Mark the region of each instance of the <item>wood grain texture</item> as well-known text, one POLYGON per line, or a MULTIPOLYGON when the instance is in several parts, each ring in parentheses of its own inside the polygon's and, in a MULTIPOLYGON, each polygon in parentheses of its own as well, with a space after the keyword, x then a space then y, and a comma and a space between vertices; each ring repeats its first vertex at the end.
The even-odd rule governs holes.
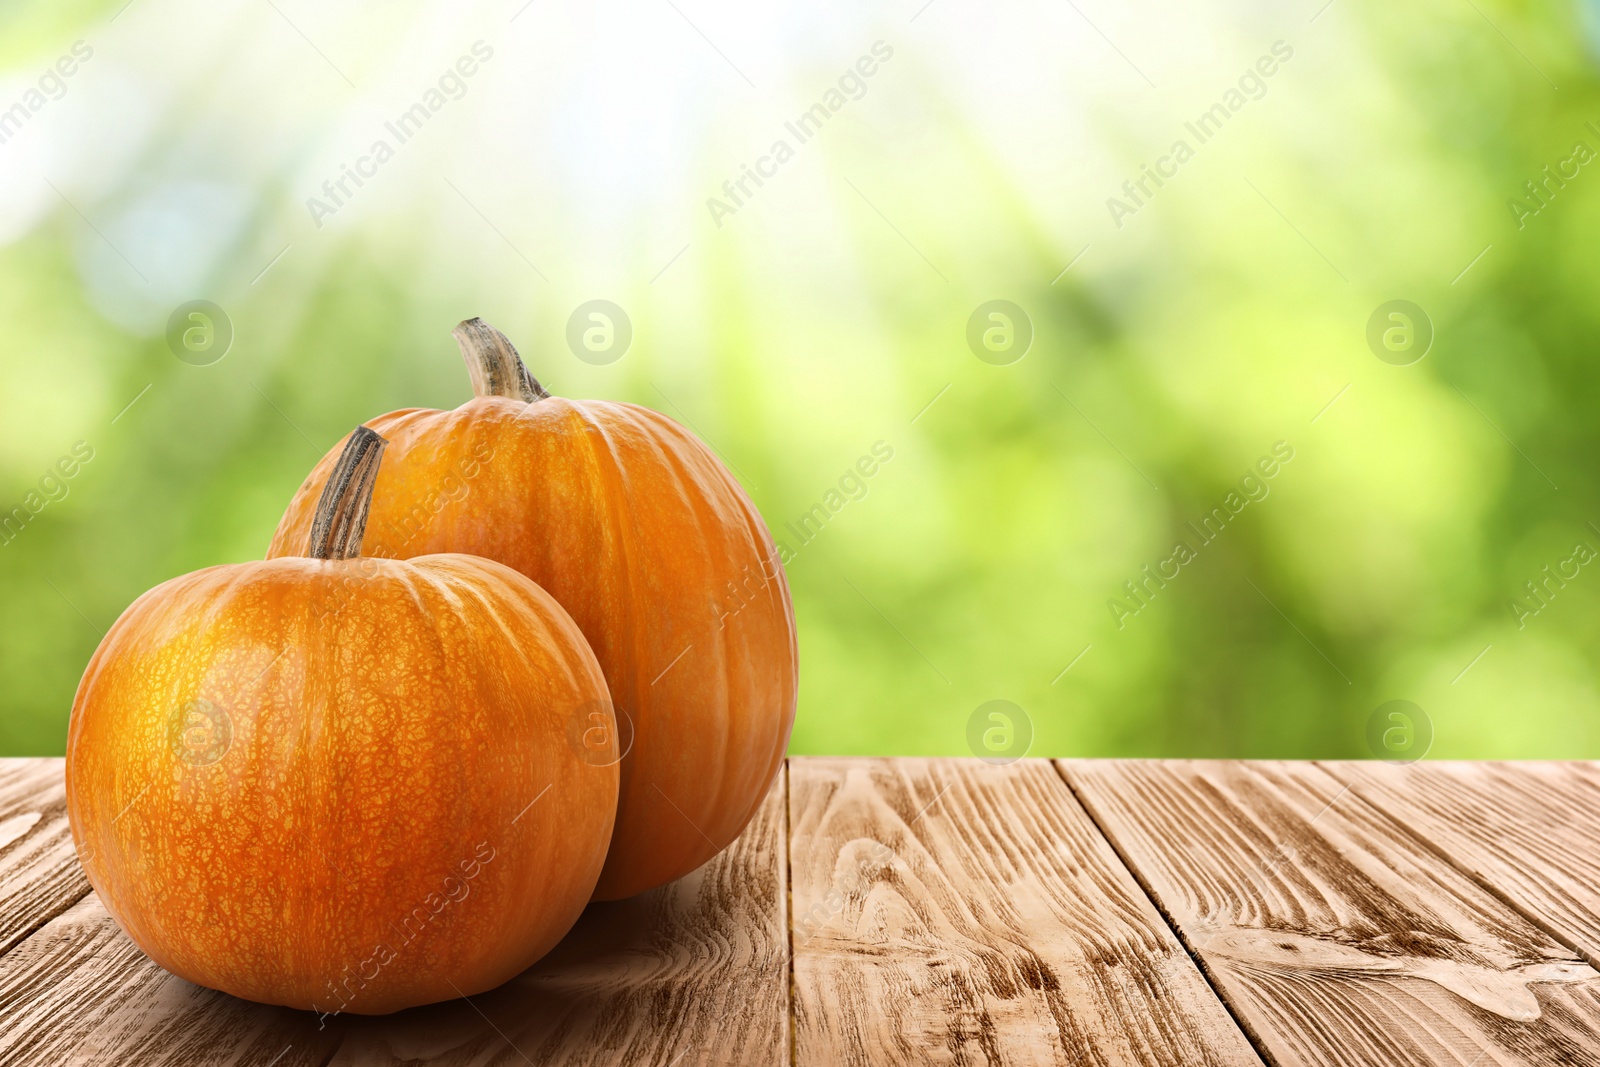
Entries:
POLYGON ((1491 763, 1420 763, 1404 766, 1367 761, 1323 763, 1322 767, 1433 845, 1452 863, 1600 967, 1600 764, 1569 762, 1491 763))
MULTIPOLYGON (((781 776, 756 818, 734 845, 696 872, 666 887, 618 903, 592 904, 571 934, 537 966, 496 990, 467 999, 380 1017, 330 1017, 242 1001, 171 976, 141 954, 91 894, 0 958, 0 1064, 86 1064, 117 1063, 293 1067, 328 1064, 675 1064, 787 1064, 790 1058, 784 782, 781 776)), ((55 779, 60 783, 61 761, 53 759, 55 779)))
POLYGON ((401 1064, 486 1065, 747 1065, 789 1065, 789 962, 786 918, 785 775, 781 774, 754 819, 733 845, 698 870, 676 882, 623 901, 593 904, 559 947, 529 971, 492 992, 383 1017, 346 1019, 347 1038, 331 1062, 342 1067, 388 1067, 401 1064))
POLYGON ((90 887, 76 860, 67 819, 63 759, 40 759, 0 759, 0 954, 7 951, 23 938, 86 896, 90 887))
POLYGON ((1332 1064, 1436 1065, 1600 1064, 1600 785, 1597 764, 1329 765, 1209 762, 1081 762, 990 767, 974 760, 795 760, 738 843, 685 880, 630 900, 592 906, 564 942, 536 967, 494 992, 381 1018, 330 1017, 247 1003, 167 975, 125 938, 79 874, 65 823, 61 760, 0 760, 0 1066, 121 1063, 255 1067, 604 1064, 814 1064, 1262 1065, 1235 1017, 1273 1067, 1332 1064), (1206 970, 1211 986, 1170 930, 1174 926, 1206 970))
POLYGON ((1260 1065, 1260 1061, 1188 956, 1047 762, 1034 760, 997 768, 972 760, 792 759, 790 797, 796 1049, 797 1065, 935 1064, 1260 1065))
POLYGON ((55 1065, 137 1064, 164 1067, 321 1067, 338 1038, 337 1019, 324 1030, 313 1013, 255 1004, 191 984, 154 964, 128 939, 92 893, 0 958, 0 1064, 55 1065))
POLYGON ((1072 761, 1062 769, 1094 817, 1202 961, 1233 1010, 1274 1063, 1286 1067, 1311 1064, 1432 1065, 1592 1064, 1600 1061, 1600 973, 1447 864, 1405 830, 1313 764, 1193 761, 1072 761))

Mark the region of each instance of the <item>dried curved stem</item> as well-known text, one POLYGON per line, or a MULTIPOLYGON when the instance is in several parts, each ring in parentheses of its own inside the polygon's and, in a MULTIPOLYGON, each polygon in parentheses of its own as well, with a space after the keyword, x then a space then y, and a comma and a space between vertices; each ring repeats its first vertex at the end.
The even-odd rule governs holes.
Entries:
POLYGON ((458 343, 469 372, 476 397, 496 396, 532 402, 551 396, 526 368, 513 345, 504 335, 475 316, 460 323, 452 332, 458 343))
POLYGON ((369 513, 375 479, 387 441, 369 428, 360 425, 350 436, 320 496, 310 532, 307 556, 323 560, 343 560, 359 557, 369 513))

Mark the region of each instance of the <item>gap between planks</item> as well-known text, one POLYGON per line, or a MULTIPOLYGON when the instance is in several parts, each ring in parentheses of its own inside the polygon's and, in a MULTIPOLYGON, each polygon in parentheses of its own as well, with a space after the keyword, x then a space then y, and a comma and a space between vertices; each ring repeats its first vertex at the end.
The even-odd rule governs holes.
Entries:
POLYGON ((1070 761, 1061 771, 1193 952, 1209 966, 1212 983, 1267 1056, 1285 1064, 1468 1064, 1490 1055, 1503 1064, 1578 1062, 1600 1044, 1600 972, 1422 844, 1415 832, 1358 795, 1341 805, 1349 787, 1320 767, 1303 762, 1176 761, 1070 761))
POLYGON ((1249 1021, 1241 1016, 1231 999, 1224 995, 1208 962, 1195 948, 1183 928, 1152 888, 1145 875, 1126 853, 1105 824, 1092 803, 1074 785, 1061 759, 1053 759, 1051 763, 1063 784, 1073 795, 1100 836, 1112 850, 1193 962, 1213 994, 1245 1036, 1258 1056, 1270 1067, 1279 1067, 1279 1063, 1249 1021))
POLYGON ((780 873, 782 879, 781 896, 783 903, 784 935, 786 943, 786 1012, 784 1036, 786 1043, 786 1061, 790 1067, 797 1067, 795 949, 794 934, 793 868, 790 798, 792 774, 791 757, 786 755, 783 761, 781 780, 782 791, 781 844, 783 858, 780 873))
POLYGON ((974 1062, 1127 1065, 1255 1065, 1263 1062, 1168 925, 1049 761, 1036 759, 996 768, 972 759, 810 759, 793 760, 790 785, 796 1063, 868 1065, 974 1062))

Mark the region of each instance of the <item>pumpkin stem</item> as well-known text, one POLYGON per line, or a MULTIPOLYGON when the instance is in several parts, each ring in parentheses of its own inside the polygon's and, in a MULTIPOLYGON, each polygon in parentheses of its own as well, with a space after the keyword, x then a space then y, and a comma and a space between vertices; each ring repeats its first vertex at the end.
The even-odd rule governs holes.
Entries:
POLYGON ((359 425, 350 436, 320 496, 311 529, 307 555, 319 560, 344 560, 359 557, 369 513, 374 483, 387 441, 371 429, 359 425))
POLYGON ((460 323, 452 332, 458 343, 468 368, 475 396, 480 397, 496 396, 532 402, 551 396, 528 371, 511 343, 502 333, 475 317, 460 323))

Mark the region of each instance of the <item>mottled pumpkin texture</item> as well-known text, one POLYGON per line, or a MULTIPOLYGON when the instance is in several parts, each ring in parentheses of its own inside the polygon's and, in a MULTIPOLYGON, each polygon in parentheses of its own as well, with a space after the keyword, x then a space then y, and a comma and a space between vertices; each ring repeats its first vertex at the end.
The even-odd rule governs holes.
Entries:
MULTIPOLYGON (((797 658, 791 600, 772 540, 755 508, 726 469, 699 440, 664 415, 627 403, 480 396, 453 410, 399 410, 366 423, 390 441, 377 481, 365 544, 367 554, 403 558, 443 551, 485 556, 512 566, 551 593, 577 621, 604 670, 615 704, 623 756, 619 809, 611 849, 595 896, 613 900, 665 883, 693 870, 738 837, 774 779, 787 745, 796 702, 797 658)), ((317 467, 286 511, 269 554, 294 552, 306 540, 318 497, 340 450, 336 447, 317 467)))
POLYGON ((68 814, 84 868, 102 902, 141 949, 173 974, 241 997, 323 1012, 379 1013, 492 989, 532 964, 565 934, 586 904, 602 868, 615 810, 619 772, 570 743, 571 723, 608 714, 609 700, 598 664, 566 611, 527 578, 491 560, 435 554, 410 560, 286 558, 211 568, 168 581, 126 609, 90 661, 73 708, 67 754, 68 814))

